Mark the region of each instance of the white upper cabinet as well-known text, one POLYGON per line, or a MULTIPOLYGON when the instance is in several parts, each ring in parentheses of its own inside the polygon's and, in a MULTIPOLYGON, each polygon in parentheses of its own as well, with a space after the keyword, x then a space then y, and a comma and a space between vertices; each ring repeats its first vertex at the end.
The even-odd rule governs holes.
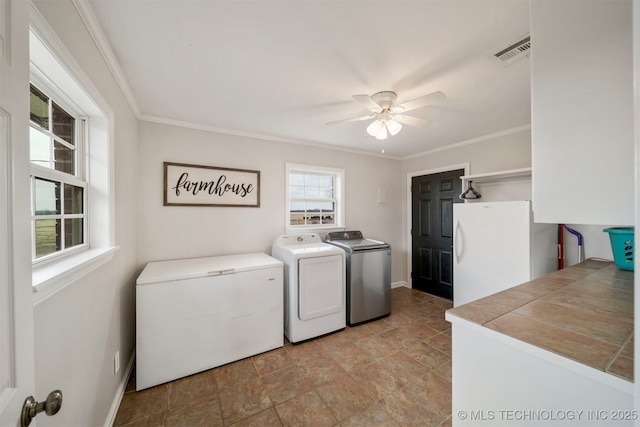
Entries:
POLYGON ((532 171, 534 214, 535 222, 632 225, 634 221, 633 61, 632 52, 632 0, 590 1, 560 1, 532 0, 531 12, 532 68, 532 171))

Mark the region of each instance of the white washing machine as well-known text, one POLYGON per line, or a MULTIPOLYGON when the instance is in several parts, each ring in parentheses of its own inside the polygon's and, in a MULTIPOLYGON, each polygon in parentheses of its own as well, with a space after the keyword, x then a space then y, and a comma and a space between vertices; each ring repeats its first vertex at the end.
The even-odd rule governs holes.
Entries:
POLYGON ((284 263, 284 287, 285 293, 284 310, 284 323, 285 335, 291 343, 297 343, 339 330, 344 329, 346 325, 346 283, 345 252, 338 247, 324 243, 316 232, 303 234, 291 234, 278 236, 272 245, 272 256, 284 263))

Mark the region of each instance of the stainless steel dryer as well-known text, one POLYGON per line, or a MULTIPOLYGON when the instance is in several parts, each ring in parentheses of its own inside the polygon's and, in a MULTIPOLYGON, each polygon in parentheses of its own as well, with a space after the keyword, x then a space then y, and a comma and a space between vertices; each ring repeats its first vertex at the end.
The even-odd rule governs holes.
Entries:
POLYGON ((383 317, 391 314, 391 247, 387 243, 370 239, 365 239, 360 231, 344 231, 328 233, 325 242, 342 248, 346 254, 346 287, 347 305, 346 310, 347 324, 351 326, 383 317))

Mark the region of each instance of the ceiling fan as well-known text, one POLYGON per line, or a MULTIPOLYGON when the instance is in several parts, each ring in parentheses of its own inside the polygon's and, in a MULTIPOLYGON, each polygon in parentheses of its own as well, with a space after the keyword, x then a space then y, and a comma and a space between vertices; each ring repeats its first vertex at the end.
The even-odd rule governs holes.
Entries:
POLYGON ((401 129, 403 124, 418 127, 424 127, 432 121, 404 114, 405 112, 444 101, 447 97, 441 92, 436 92, 396 105, 397 99, 396 93, 391 91, 382 91, 370 95, 354 95, 353 98, 369 109, 374 114, 326 123, 329 125, 355 121, 361 121, 375 119, 367 128, 367 132, 377 139, 382 140, 387 138, 387 134, 396 135, 401 129))

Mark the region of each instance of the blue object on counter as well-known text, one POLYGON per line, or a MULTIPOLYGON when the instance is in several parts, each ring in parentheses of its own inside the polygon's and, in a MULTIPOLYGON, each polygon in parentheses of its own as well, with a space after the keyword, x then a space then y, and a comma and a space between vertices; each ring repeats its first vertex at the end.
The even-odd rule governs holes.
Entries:
POLYGON ((617 267, 624 270, 634 270, 634 258, 633 254, 634 238, 634 227, 613 227, 602 230, 609 233, 610 240, 614 257, 614 261, 617 267))

